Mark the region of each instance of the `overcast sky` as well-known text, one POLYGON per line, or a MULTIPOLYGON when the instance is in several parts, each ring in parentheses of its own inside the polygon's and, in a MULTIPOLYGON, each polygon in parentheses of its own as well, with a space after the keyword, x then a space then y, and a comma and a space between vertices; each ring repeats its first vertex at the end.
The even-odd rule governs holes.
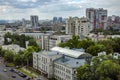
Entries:
POLYGON ((3 19, 9 19, 7 20, 16 19, 23 19, 21 18, 29 19, 30 17, 30 15, 38 15, 39 17, 39 19, 52 19, 53 15, 54 16, 60 17, 58 16, 64 17, 75 16, 82 17, 80 16, 85 16, 85 12, 86 8, 104 8, 108 10, 108 15, 116 15, 120 16, 120 0, 0 0, 0 20, 3 19))

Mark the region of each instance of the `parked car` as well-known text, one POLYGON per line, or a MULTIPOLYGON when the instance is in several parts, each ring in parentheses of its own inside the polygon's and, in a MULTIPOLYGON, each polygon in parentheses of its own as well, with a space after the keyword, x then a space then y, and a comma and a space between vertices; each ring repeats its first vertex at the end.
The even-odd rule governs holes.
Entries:
POLYGON ((42 80, 39 78, 35 79, 38 80, 42 80))
POLYGON ((16 76, 14 75, 10 76, 13 78, 16 78, 16 76))
POLYGON ((27 77, 26 80, 31 80, 31 78, 27 77))
POLYGON ((16 69, 14 69, 14 72, 18 74, 20 72, 16 69))
POLYGON ((14 69, 12 68, 10 68, 9 71, 14 72, 14 69))
POLYGON ((19 71, 18 75, 24 78, 27 77, 26 75, 20 72, 19 71))
POLYGON ((5 72, 7 72, 7 69, 2 70, 5 72))

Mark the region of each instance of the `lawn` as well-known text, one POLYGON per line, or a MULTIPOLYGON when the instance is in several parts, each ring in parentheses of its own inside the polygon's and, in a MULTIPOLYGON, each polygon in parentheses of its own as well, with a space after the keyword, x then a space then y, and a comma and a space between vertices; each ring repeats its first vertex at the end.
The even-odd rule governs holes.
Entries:
POLYGON ((23 68, 19 68, 18 70, 26 75, 30 77, 36 77, 32 74, 30 74, 32 73, 27 71, 23 68))
POLYGON ((6 63, 6 65, 4 66, 8 67, 12 67, 16 66, 12 63, 6 63))

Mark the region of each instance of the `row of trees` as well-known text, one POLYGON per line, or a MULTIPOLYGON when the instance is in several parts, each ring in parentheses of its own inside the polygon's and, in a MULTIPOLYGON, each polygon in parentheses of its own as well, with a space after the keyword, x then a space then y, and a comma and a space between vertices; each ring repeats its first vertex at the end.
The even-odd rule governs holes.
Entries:
POLYGON ((11 63, 15 63, 14 64, 19 66, 20 65, 24 65, 29 64, 27 65, 32 65, 32 61, 33 57, 32 56, 33 52, 37 52, 41 50, 39 46, 33 38, 28 36, 15 34, 12 34, 8 32, 9 33, 6 33, 4 37, 5 41, 4 42, 5 45, 12 44, 17 44, 21 47, 25 47, 23 48, 26 48, 25 50, 24 52, 20 51, 17 53, 14 52, 9 50, 3 50, 1 46, 0 49, 0 56, 5 58, 4 59, 4 60, 11 63), (27 49, 26 46, 26 42, 27 40, 28 42, 28 46, 27 49))
MULTIPOLYGON (((26 48, 26 41, 34 40, 32 37, 26 36, 23 34, 22 35, 16 34, 12 34, 8 32, 8 34, 7 32, 4 36, 4 43, 5 45, 12 44, 17 44, 21 46, 22 47, 26 48)), ((35 40, 34 42, 36 43, 35 40)))
POLYGON ((92 60, 92 64, 87 64, 83 66, 80 66, 77 70, 77 80, 120 80, 120 57, 117 59, 115 59, 110 55, 106 56, 96 57, 92 60))
POLYGON ((119 29, 116 29, 116 30, 112 28, 114 27, 110 26, 109 29, 105 30, 101 29, 96 29, 90 32, 97 34, 100 33, 104 35, 117 35, 115 34, 119 35, 120 33, 119 29))
POLYGON ((31 65, 32 65, 33 56, 33 52, 37 52, 38 51, 36 47, 32 46, 29 46, 24 52, 20 51, 18 53, 12 52, 14 51, 6 50, 2 49, 2 47, 0 47, 0 56, 4 58, 5 62, 12 63, 13 63, 18 66, 31 65))
POLYGON ((120 54, 120 38, 116 38, 112 39, 112 38, 106 40, 102 40, 97 42, 95 42, 90 39, 86 37, 87 38, 83 40, 79 39, 79 36, 72 36, 72 39, 71 39, 66 42, 58 44, 58 46, 63 47, 68 47, 72 49, 73 48, 81 48, 85 49, 86 52, 92 54, 94 56, 98 55, 96 54, 103 51, 107 52, 107 54, 115 52, 119 52, 120 54))
MULTIPOLYGON (((86 65, 80 66, 77 70, 77 80, 120 80, 120 55, 118 59, 115 59, 110 55, 107 56, 104 56, 96 57, 92 60, 88 61, 89 64, 84 64, 86 65)), ((64 47, 68 47, 72 49, 73 48, 84 48, 86 52, 92 54, 93 56, 97 56, 97 52, 98 53, 102 51, 108 52, 106 53, 109 54, 115 52, 119 52, 120 54, 120 38, 116 38, 112 39, 112 38, 106 40, 102 40, 97 42, 92 41, 91 39, 87 38, 83 40, 81 40, 80 41, 79 36, 73 36, 72 39, 68 40, 67 42, 61 43, 57 46, 64 47)))

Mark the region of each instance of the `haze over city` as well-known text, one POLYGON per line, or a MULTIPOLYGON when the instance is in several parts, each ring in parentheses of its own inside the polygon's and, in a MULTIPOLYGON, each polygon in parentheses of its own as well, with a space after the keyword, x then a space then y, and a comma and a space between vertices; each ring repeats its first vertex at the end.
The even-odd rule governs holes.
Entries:
POLYGON ((40 19, 52 19, 54 15, 55 16, 61 16, 67 18, 65 17, 74 16, 79 16, 77 17, 85 16, 85 12, 86 8, 91 8, 89 7, 96 8, 103 8, 108 10, 108 16, 111 15, 116 15, 120 16, 119 11, 120 13, 120 8, 119 10, 120 4, 119 6, 120 0, 0 0, 0 19, 3 20, 14 20, 18 19, 17 20, 22 18, 29 19, 29 16, 32 15, 38 15, 40 19))

